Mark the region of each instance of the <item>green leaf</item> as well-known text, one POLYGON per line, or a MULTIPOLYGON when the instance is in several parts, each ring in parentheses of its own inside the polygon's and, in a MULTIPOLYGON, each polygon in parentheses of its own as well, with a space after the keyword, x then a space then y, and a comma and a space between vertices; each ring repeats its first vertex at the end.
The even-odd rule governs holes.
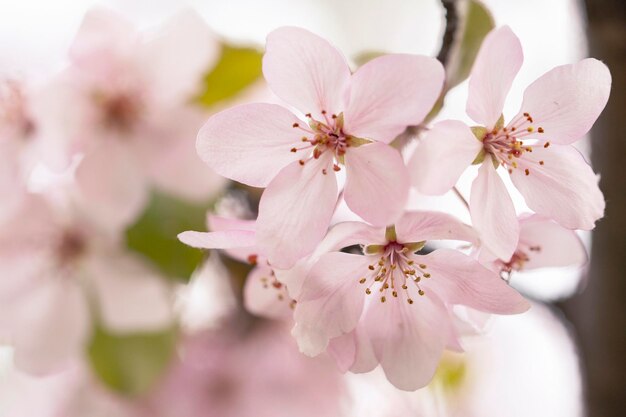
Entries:
POLYGON ((488 9, 478 0, 467 0, 460 4, 465 8, 459 13, 463 16, 459 32, 455 38, 455 42, 453 46, 446 70, 447 74, 446 92, 468 78, 481 45, 485 37, 495 26, 494 20, 488 9))
POLYGON ((237 47, 223 44, 220 59, 215 67, 205 76, 204 83, 204 89, 197 98, 197 102, 202 105, 207 107, 224 100, 232 98, 259 79, 262 74, 262 53, 256 49, 237 47))
POLYGON ((145 393, 152 388, 169 364, 175 350, 177 331, 173 328, 159 332, 124 335, 113 334, 100 326, 96 326, 92 339, 88 348, 88 356, 91 367, 94 372, 106 386, 117 392, 130 396, 137 396, 145 393))
POLYGON ((154 193, 149 205, 141 217, 126 233, 126 239, 128 247, 150 259, 164 274, 173 279, 187 281, 204 256, 202 251, 187 246, 178 241, 177 234, 187 230, 194 230, 201 231, 206 230, 206 212, 213 205, 209 202, 202 204, 192 204, 162 194, 154 193))

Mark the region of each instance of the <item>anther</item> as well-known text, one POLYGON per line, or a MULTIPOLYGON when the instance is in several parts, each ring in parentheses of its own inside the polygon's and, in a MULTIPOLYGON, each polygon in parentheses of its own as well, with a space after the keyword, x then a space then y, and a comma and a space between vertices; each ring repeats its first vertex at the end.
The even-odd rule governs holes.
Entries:
POLYGON ((341 168, 336 164, 334 164, 333 169, 335 169, 333 170, 337 172, 341 170, 341 168))
POLYGON ((419 291, 418 289, 418 293, 421 297, 422 296, 426 293, 424 291, 420 289, 419 291))
POLYGON ((540 160, 539 163, 540 165, 544 165, 544 161, 542 160, 540 160))
POLYGON ((537 133, 544 133, 544 129, 542 127, 538 127, 537 131, 539 132, 537 133))
POLYGON ((525 174, 527 177, 530 173, 529 169, 527 169, 529 168, 525 169, 525 174))
POLYGON ((366 288, 365 292, 368 296, 369 295, 371 294, 371 290, 368 288, 366 288))
POLYGON ((393 291, 392 294, 393 297, 397 297, 398 296, 397 291, 393 291))
POLYGON ((359 281, 360 284, 364 284, 366 282, 366 278, 361 278, 359 281))
POLYGON ((250 254, 247 259, 249 264, 254 265, 256 265, 258 260, 258 255, 254 254, 250 254))
POLYGON ((305 113, 305 117, 309 118, 313 118, 312 117, 311 113, 307 113, 306 115, 305 113))
POLYGON ((408 300, 407 298, 407 302, 410 304, 413 304, 414 301, 413 300, 409 298, 408 300))
POLYGON ((550 142, 547 142, 544 144, 544 148, 548 148, 550 146, 550 142))
POLYGON ((321 114, 325 115, 327 113, 326 110, 321 110, 321 114))
POLYGON ((419 264, 419 268, 424 269, 428 266, 425 264, 419 264))
POLYGON ((368 269, 373 270, 376 268, 372 265, 370 265, 369 264, 368 269))
POLYGON ((327 170, 326 169, 322 169, 322 173, 325 175, 327 175, 327 170))
POLYGON ((294 128, 298 128, 299 127, 299 123, 293 123, 292 127, 294 128))
POLYGON ((531 126, 527 128, 528 133, 529 132, 533 132, 534 128, 531 126))
POLYGON ((425 273, 423 274, 424 278, 430 278, 431 276, 431 274, 429 273, 425 273))
POLYGON ((303 160, 299 160, 299 164, 302 166, 306 165, 305 164, 305 161, 303 160))
POLYGON ((381 297, 381 302, 384 303, 386 301, 386 297, 384 296, 381 297))
POLYGON ((290 151, 294 153, 297 152, 297 148, 293 147, 290 151))

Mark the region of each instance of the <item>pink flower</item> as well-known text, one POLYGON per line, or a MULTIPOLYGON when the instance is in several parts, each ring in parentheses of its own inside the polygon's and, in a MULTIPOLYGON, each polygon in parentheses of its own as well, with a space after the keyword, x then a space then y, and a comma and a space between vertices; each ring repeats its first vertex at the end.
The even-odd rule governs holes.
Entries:
POLYGON ((188 337, 181 346, 184 353, 161 383, 140 405, 144 412, 135 416, 226 417, 271 417, 280 416, 317 417, 334 417, 343 415, 341 408, 347 398, 347 393, 341 377, 326 358, 307 358, 300 354, 288 331, 275 323, 262 322, 253 327, 249 323, 246 332, 236 320, 230 320, 228 325, 214 332, 208 332, 188 337))
POLYGON ((344 197, 350 209, 367 221, 383 227, 400 215, 406 202, 409 184, 406 170, 399 152, 387 145, 409 125, 419 124, 431 108, 441 89, 444 76, 442 66, 432 58, 407 55, 388 55, 374 59, 352 74, 344 57, 326 41, 302 29, 286 27, 273 32, 268 36, 263 71, 270 88, 282 99, 306 116, 306 123, 282 106, 268 104, 249 104, 224 111, 212 117, 199 132, 197 147, 199 155, 215 171, 229 178, 257 187, 267 187, 261 200, 258 219, 258 243, 274 266, 282 268, 292 267, 299 258, 310 253, 326 233, 336 204, 338 188, 335 173, 346 169, 344 197))
POLYGON ((522 49, 518 38, 505 26, 490 33, 483 43, 470 77, 467 114, 481 126, 471 128, 460 122, 450 120, 437 123, 418 147, 409 165, 413 175, 413 183, 425 194, 442 194, 450 189, 470 164, 482 164, 471 188, 470 206, 473 224, 479 231, 484 245, 499 258, 509 259, 516 248, 519 230, 513 203, 498 173, 499 166, 508 172, 513 183, 524 197, 527 205, 536 212, 557 222, 568 229, 592 229, 596 220, 602 217, 605 203, 598 185, 598 179, 583 157, 570 144, 587 133, 603 109, 609 97, 611 77, 607 67, 596 59, 586 59, 576 64, 556 67, 539 78, 526 88, 520 112, 506 124, 501 114, 507 94, 523 60, 522 49))
POLYGON ((89 339, 92 323, 92 311, 96 311, 102 325, 116 332, 151 331, 169 325, 172 321, 168 288, 160 276, 140 259, 124 251, 116 237, 96 228, 80 213, 54 206, 42 198, 33 196, 25 200, 16 217, 0 226, 0 303, 3 313, 0 319, 0 334, 5 335, 15 348, 15 362, 21 369, 35 373, 44 373, 59 369, 75 357, 81 356, 89 339))
POLYGON ((256 232, 256 221, 242 220, 209 215, 207 219, 208 227, 213 232, 205 232, 187 231, 178 235, 180 241, 190 246, 205 249, 223 249, 229 256, 242 262, 246 262, 254 266, 246 278, 244 289, 244 301, 246 309, 250 312, 260 316, 277 319, 290 319, 305 277, 315 260, 325 253, 352 244, 359 231, 363 229, 363 224, 355 222, 346 222, 332 228, 313 253, 308 257, 302 259, 289 270, 275 269, 257 245, 256 232))
POLYGON ((70 50, 70 65, 43 87, 34 100, 35 115, 44 134, 46 164, 56 168, 64 168, 72 158, 79 154, 84 156, 76 171, 76 180, 86 204, 90 204, 90 210, 104 218, 114 218, 119 223, 132 221, 144 206, 151 186, 187 199, 204 200, 223 185, 223 180, 208 169, 197 156, 193 145, 197 131, 206 117, 205 113, 192 105, 193 96, 198 94, 203 75, 215 64, 219 55, 219 44, 201 18, 193 12, 181 12, 156 30, 137 31, 130 22, 111 10, 96 8, 88 12, 70 50))
POLYGON ((487 312, 502 314, 520 313, 528 309, 528 303, 496 274, 469 257, 451 249, 440 249, 425 255, 418 254, 427 240, 449 239, 475 241, 474 233, 470 228, 448 215, 434 212, 408 212, 392 227, 381 229, 369 228, 369 234, 361 233, 364 255, 333 252, 323 255, 311 270, 304 283, 294 314, 296 325, 292 331, 302 351, 308 355, 317 355, 330 347, 342 368, 358 372, 367 372, 380 363, 390 382, 400 389, 415 390, 427 384, 433 376, 440 357, 445 347, 460 349, 452 318, 452 306, 461 305, 487 312))
POLYGON ((520 237, 516 248, 512 256, 506 260, 498 259, 486 250, 481 251, 480 259, 483 264, 491 263, 494 269, 499 272, 506 280, 515 271, 525 271, 539 268, 552 267, 581 266, 587 262, 587 253, 583 244, 576 232, 565 228, 550 219, 535 214, 523 216, 519 219, 520 229, 520 237))

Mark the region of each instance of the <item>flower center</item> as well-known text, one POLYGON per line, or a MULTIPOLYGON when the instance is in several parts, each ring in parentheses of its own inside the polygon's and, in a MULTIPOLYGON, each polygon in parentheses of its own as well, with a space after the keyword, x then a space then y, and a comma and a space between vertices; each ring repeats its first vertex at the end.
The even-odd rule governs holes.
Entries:
MULTIPOLYGON (((269 268, 266 273, 260 277, 260 281, 263 289, 275 292, 275 296, 280 302, 289 300, 289 307, 293 309, 296 304, 296 300, 290 299, 286 286, 277 280, 275 273, 273 269, 268 262, 267 264, 269 268)), ((253 254, 248 256, 248 262, 252 265, 257 265, 258 255, 253 254)))
POLYGON ((132 91, 119 91, 112 94, 108 93, 100 93, 96 94, 96 101, 100 107, 101 115, 101 119, 104 126, 112 130, 120 132, 131 132, 140 119, 143 112, 143 103, 140 96, 132 91))
MULTIPOLYGON (((533 147, 524 142, 528 136, 545 133, 544 129, 533 125, 534 121, 532 117, 529 113, 523 113, 523 115, 510 122, 507 126, 503 126, 503 121, 502 117, 491 131, 484 128, 478 128, 474 130, 479 140, 483 141, 483 151, 492 156, 494 163, 502 164, 506 168, 510 174, 519 167, 518 160, 527 152, 533 152, 533 147)), ((524 171, 525 175, 530 175, 530 169, 525 166, 524 171)), ((547 148, 550 146, 550 142, 545 142, 542 147, 547 148)), ((542 159, 538 164, 545 165, 542 159)))
MULTIPOLYGON (((290 151, 294 153, 303 151, 307 154, 305 158, 298 160, 303 167, 310 159, 317 159, 326 152, 333 153, 333 170, 337 172, 341 170, 340 164, 344 164, 344 156, 348 149, 369 142, 369 141, 353 137, 345 133, 343 129, 344 124, 343 117, 343 113, 329 115, 324 109, 320 112, 324 116, 324 121, 319 121, 313 118, 311 114, 307 113, 308 124, 307 128, 299 123, 295 123, 291 126, 301 130, 305 133, 301 140, 304 146, 291 148, 290 151)), ((328 170, 325 168, 321 171, 326 175, 328 170)))
POLYGON ((522 247, 518 248, 512 256, 510 260, 506 262, 501 260, 495 261, 500 271, 500 274, 503 279, 508 282, 510 278, 513 271, 519 271, 523 269, 526 262, 528 262, 530 259, 529 253, 537 253, 541 251, 541 246, 533 246, 527 245, 526 247, 522 247))
POLYGON ((359 284, 366 285, 365 292, 368 296, 377 290, 380 294, 380 302, 386 302, 390 293, 393 298, 397 298, 401 293, 409 304, 413 304, 415 295, 422 296, 426 293, 422 287, 423 279, 430 279, 431 275, 427 270, 427 265, 416 261, 414 253, 424 246, 424 242, 404 244, 393 241, 381 247, 374 245, 366 247, 366 252, 377 251, 382 254, 379 256, 369 255, 374 262, 368 266, 366 273, 359 280, 359 284))
POLYGON ((4 137, 20 139, 27 139, 32 136, 35 130, 35 125, 27 109, 26 98, 22 88, 19 83, 11 80, 6 80, 0 84, 0 136, 4 137))
POLYGON ((76 230, 65 230, 62 234, 57 242, 56 251, 56 258, 59 266, 63 267, 71 265, 85 253, 87 249, 87 243, 83 235, 76 230))

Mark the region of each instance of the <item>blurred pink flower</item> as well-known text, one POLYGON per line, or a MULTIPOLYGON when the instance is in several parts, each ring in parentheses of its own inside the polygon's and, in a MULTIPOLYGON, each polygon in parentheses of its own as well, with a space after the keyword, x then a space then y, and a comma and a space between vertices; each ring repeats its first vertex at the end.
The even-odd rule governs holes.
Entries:
POLYGON ((190 336, 183 344, 180 360, 145 402, 141 416, 160 417, 228 417, 325 416, 332 417, 344 415, 341 409, 344 404, 345 390, 341 378, 328 358, 307 358, 299 353, 293 340, 286 329, 275 324, 261 323, 244 332, 231 322, 219 331, 190 336))
POLYGON ((496 271, 501 273, 503 277, 508 278, 513 271, 525 271, 539 268, 552 267, 581 266, 587 262, 587 253, 583 244, 576 232, 565 228, 553 221, 540 215, 535 214, 522 216, 519 220, 520 228, 520 236, 518 244, 511 258, 506 260, 498 259, 487 250, 480 251, 480 261, 486 265, 490 262, 496 271))
POLYGON ((43 131, 46 164, 59 168, 66 167, 73 156, 85 155, 76 171, 76 179, 86 203, 103 217, 117 216, 128 222, 142 209, 151 185, 187 199, 204 200, 223 185, 223 180, 207 168, 198 157, 193 144, 197 132, 207 115, 192 103, 193 96, 199 93, 203 76, 216 63, 221 46, 200 17, 193 12, 181 12, 157 30, 139 32, 121 16, 111 10, 96 8, 88 12, 70 50, 70 66, 39 91, 34 100, 35 116, 43 131))
POLYGON ((331 347, 341 367, 358 372, 368 372, 380 363, 389 381, 402 390, 415 390, 426 385, 432 377, 445 346, 460 350, 453 321, 452 306, 461 305, 482 311, 501 314, 513 314, 525 311, 529 306, 522 296, 512 289, 495 273, 485 268, 468 256, 452 249, 440 249, 425 255, 417 255, 427 240, 451 239, 475 242, 475 237, 472 229, 447 214, 435 212, 408 212, 396 222, 395 229, 380 229, 370 228, 369 233, 360 232, 365 256, 338 252, 323 255, 313 267, 304 282, 294 314, 296 325, 292 331, 301 349, 305 354, 314 356, 327 349, 331 340, 337 338, 337 344, 331 347))
POLYGON ((501 166, 507 170, 513 183, 524 197, 527 205, 536 212, 554 220, 568 229, 592 229, 596 220, 603 216, 605 203, 596 175, 578 151, 570 145, 589 131, 606 104, 610 93, 611 77, 607 66, 594 59, 586 59, 576 64, 559 66, 541 76, 526 89, 520 111, 506 126, 501 114, 507 94, 523 60, 521 43, 508 26, 490 32, 483 43, 470 77, 467 114, 482 126, 471 129, 463 123, 450 120, 437 123, 419 145, 409 165, 413 175, 413 182, 422 193, 441 194, 452 188, 465 169, 472 163, 482 163, 471 190, 470 206, 473 224, 479 231, 484 245, 500 258, 509 259, 514 251, 518 240, 519 230, 513 203, 496 169, 501 166))
POLYGON ((226 110, 211 117, 199 133, 197 145, 199 155, 209 166, 228 178, 257 187, 267 187, 260 202, 257 232, 258 243, 274 266, 289 269, 302 257, 312 252, 327 231, 337 199, 336 172, 346 168, 345 199, 350 209, 367 221, 382 227, 396 219, 403 210, 408 194, 408 174, 399 152, 387 145, 409 125, 419 124, 431 108, 440 93, 444 76, 441 64, 430 57, 405 55, 386 55, 370 61, 353 74, 341 53, 323 39, 303 29, 284 27, 276 30, 268 35, 263 65, 264 77, 275 94, 306 116, 306 123, 284 107, 271 104, 249 104, 226 110))
POLYGON ((15 361, 20 368, 33 373, 47 373, 61 368, 72 358, 81 355, 89 338, 95 312, 102 325, 116 332, 150 331, 169 325, 172 320, 168 287, 161 277, 140 259, 124 251, 117 238, 104 231, 97 229, 80 213, 54 206, 39 196, 31 196, 25 200, 16 217, 0 226, 0 302, 3 312, 0 322, 0 332, 15 348, 15 361))
POLYGON ((32 119, 28 94, 26 86, 19 80, 0 80, 0 212, 0 220, 11 213, 18 206, 26 191, 26 184, 28 175, 33 166, 32 151, 31 143, 34 137, 36 128, 32 119))

